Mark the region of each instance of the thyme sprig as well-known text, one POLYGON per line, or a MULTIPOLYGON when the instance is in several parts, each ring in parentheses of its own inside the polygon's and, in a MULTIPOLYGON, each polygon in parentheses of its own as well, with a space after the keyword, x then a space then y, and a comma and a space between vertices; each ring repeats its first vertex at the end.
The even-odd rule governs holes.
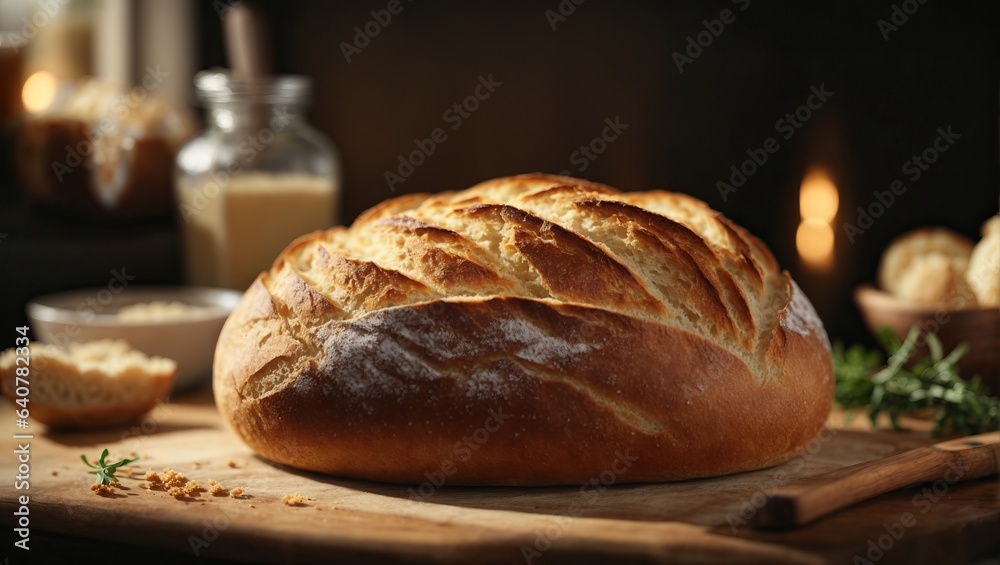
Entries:
POLYGON ((95 465, 90 463, 85 455, 81 454, 80 458, 87 466, 97 470, 88 473, 96 475, 97 479, 94 484, 103 485, 108 485, 119 482, 115 474, 119 468, 123 466, 136 461, 138 457, 131 459, 123 459, 116 463, 107 463, 106 459, 109 453, 108 449, 104 449, 101 454, 95 465))
POLYGON ((922 334, 930 356, 912 360, 920 343, 921 332, 915 325, 901 342, 888 327, 879 328, 878 337, 888 355, 888 361, 881 351, 868 349, 861 345, 854 345, 848 348, 839 343, 834 346, 835 401, 845 409, 849 418, 855 410, 866 410, 874 428, 881 413, 886 412, 894 429, 901 429, 899 416, 935 408, 933 435, 938 436, 949 433, 966 435, 1000 430, 1000 398, 992 396, 977 375, 968 381, 959 375, 956 363, 968 350, 967 344, 962 344, 946 355, 939 339, 932 333, 922 334))

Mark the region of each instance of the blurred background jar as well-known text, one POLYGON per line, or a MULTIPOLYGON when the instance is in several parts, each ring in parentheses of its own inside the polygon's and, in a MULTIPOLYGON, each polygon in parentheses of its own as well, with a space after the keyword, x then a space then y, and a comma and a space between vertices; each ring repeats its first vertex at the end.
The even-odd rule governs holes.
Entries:
POLYGON ((303 114, 309 102, 310 82, 306 77, 286 75, 269 77, 261 81, 237 80, 224 71, 207 71, 197 74, 194 80, 199 100, 206 108, 207 129, 184 145, 177 156, 175 183, 183 236, 187 283, 242 289, 247 288, 261 271, 267 270, 281 251, 295 238, 315 230, 325 229, 337 222, 340 187, 340 164, 333 145, 307 123, 303 114))

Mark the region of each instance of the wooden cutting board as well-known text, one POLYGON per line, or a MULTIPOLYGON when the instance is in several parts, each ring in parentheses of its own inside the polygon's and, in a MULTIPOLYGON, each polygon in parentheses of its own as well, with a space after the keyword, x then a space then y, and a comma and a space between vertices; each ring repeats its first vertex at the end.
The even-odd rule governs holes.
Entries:
MULTIPOLYGON (((612 486, 601 492, 576 488, 438 488, 422 501, 414 501, 408 487, 337 478, 281 468, 258 458, 224 426, 207 392, 159 407, 139 426, 78 433, 46 433, 42 424, 30 423, 30 491, 14 490, 10 481, 17 473, 12 451, 16 446, 13 407, 4 402, 0 420, 9 430, 3 445, 0 515, 5 524, 13 524, 18 494, 30 494, 30 527, 35 544, 55 543, 62 536, 126 543, 176 553, 176 558, 214 558, 260 563, 354 562, 523 563, 765 563, 788 564, 853 563, 958 563, 1000 556, 1000 481, 994 478, 949 485, 922 485, 884 495, 792 532, 757 532, 742 524, 771 488, 799 476, 810 475, 933 443, 927 432, 868 431, 866 421, 844 426, 842 415, 833 414, 827 431, 807 454, 778 467, 726 477, 675 483, 612 486), (206 485, 211 478, 228 487, 246 487, 243 499, 203 494, 178 500, 161 491, 142 490, 140 478, 123 479, 124 489, 104 498, 87 489, 93 478, 78 458, 82 453, 95 458, 104 447, 121 456, 133 451, 142 457, 136 469, 171 467, 206 485), (296 507, 283 504, 282 496, 298 492, 307 499, 296 507)), ((26 562, 20 550, 8 550, 12 563, 26 562)))

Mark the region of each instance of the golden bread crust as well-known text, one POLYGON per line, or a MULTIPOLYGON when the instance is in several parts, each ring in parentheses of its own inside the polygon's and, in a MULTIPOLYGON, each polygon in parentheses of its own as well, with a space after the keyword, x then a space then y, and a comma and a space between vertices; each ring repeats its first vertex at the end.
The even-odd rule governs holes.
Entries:
POLYGON ((364 213, 351 227, 310 234, 296 241, 255 281, 223 329, 214 361, 216 404, 239 435, 264 457, 297 467, 365 479, 418 483, 450 461, 448 484, 493 485, 569 484, 586 482, 608 469, 620 453, 635 458, 619 482, 673 480, 731 473, 775 464, 798 454, 821 428, 831 404, 833 378, 826 334, 807 299, 760 242, 694 198, 665 192, 627 193, 577 179, 537 174, 492 180, 465 191, 393 199, 364 213))

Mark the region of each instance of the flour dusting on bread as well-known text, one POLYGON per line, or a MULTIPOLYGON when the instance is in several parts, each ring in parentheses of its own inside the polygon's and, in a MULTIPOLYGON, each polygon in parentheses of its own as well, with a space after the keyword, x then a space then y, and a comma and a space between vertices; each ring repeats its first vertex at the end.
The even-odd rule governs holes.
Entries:
POLYGON ((830 349, 829 340, 822 322, 810 301, 795 282, 791 281, 793 290, 791 300, 784 311, 784 315, 781 319, 781 325, 786 329, 801 335, 813 334, 819 337, 828 350, 830 349))
MULTIPOLYGON (((457 326, 446 324, 420 313, 397 308, 370 314, 350 324, 336 324, 317 330, 317 336, 324 340, 331 362, 328 366, 349 367, 349 371, 327 371, 320 383, 324 394, 344 390, 360 398, 387 395, 403 399, 423 382, 436 380, 446 372, 440 368, 451 360, 486 357, 509 346, 517 347, 516 358, 530 363, 561 368, 602 347, 601 342, 582 342, 551 334, 526 319, 494 318, 487 324, 462 332, 456 330, 457 326)), ((505 376, 493 366, 480 366, 473 369, 469 378, 469 394, 480 396, 492 390, 501 398, 507 386, 519 377, 508 370, 505 376)), ((311 394, 316 384, 310 379, 308 384, 296 384, 302 394, 311 394)))

